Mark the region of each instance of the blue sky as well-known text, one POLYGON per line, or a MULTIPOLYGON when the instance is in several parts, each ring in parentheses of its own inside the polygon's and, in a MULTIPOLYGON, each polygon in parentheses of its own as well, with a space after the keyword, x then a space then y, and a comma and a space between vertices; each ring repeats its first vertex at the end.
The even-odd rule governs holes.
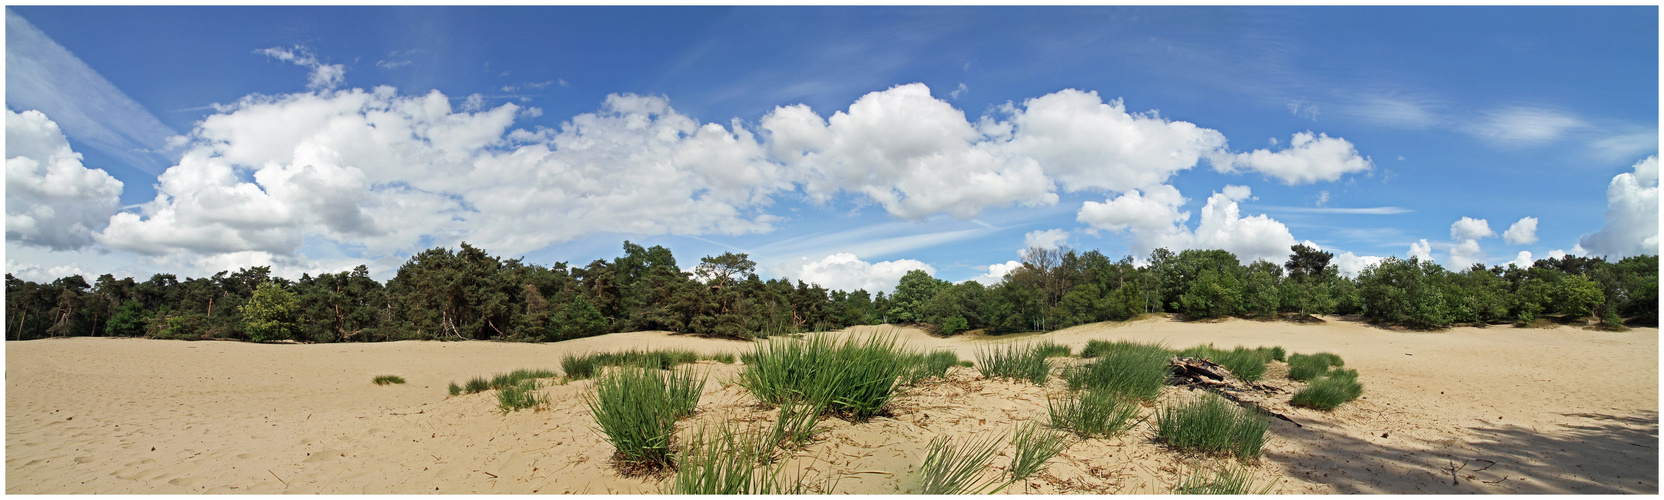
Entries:
POLYGON ((271 265, 284 275, 339 271, 363 263, 384 280, 415 250, 462 241, 542 264, 616 257, 623 240, 672 248, 685 268, 721 251, 748 251, 765 277, 795 277, 842 288, 888 289, 907 268, 926 268, 943 279, 995 281, 1026 245, 1059 245, 1141 257, 1151 248, 1223 247, 1245 258, 1283 259, 1288 244, 1309 241, 1337 254, 1351 272, 1381 257, 1419 255, 1453 268, 1570 253, 1616 256, 1657 252, 1658 10, 1646 7, 1071 7, 1065 8, 689 7, 10 7, 7 11, 7 271, 36 280, 71 273, 207 275, 226 267, 271 265))

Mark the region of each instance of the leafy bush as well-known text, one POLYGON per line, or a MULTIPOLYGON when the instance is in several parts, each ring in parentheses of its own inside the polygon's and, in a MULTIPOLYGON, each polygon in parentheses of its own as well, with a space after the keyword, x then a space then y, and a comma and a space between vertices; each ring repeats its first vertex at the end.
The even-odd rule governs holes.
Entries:
POLYGON ((1016 380, 1025 380, 1038 385, 1044 385, 1050 371, 1051 363, 1047 360, 1041 344, 1026 345, 1008 344, 1004 346, 978 350, 978 367, 984 377, 991 378, 1006 378, 1016 380))
POLYGON ((1154 400, 1159 394, 1168 374, 1169 362, 1172 352, 1157 344, 1141 344, 1120 341, 1100 344, 1095 351, 1090 343, 1086 349, 1092 350, 1097 360, 1066 372, 1065 377, 1071 390, 1100 389, 1124 396, 1144 400, 1154 400))
POLYGON ((1049 461, 1069 446, 1068 438, 1062 434, 1042 428, 1032 421, 1016 431, 1012 440, 1015 450, 1010 468, 1011 481, 1022 481, 1043 470, 1049 461))
POLYGON ((1088 389, 1083 391, 1075 392, 1060 401, 1048 398, 1048 408, 1052 427, 1070 431, 1084 438, 1109 437, 1122 433, 1138 423, 1132 419, 1137 416, 1139 406, 1137 402, 1105 389, 1088 389))
POLYGON ((772 339, 752 352, 741 356, 746 365, 738 382, 765 403, 779 405, 791 402, 802 402, 847 415, 851 420, 862 421, 880 413, 896 395, 895 389, 901 377, 908 374, 912 367, 907 361, 914 355, 898 346, 893 336, 871 336, 864 339, 848 339, 838 344, 826 335, 816 335, 801 339, 772 339))
POLYGON ((382 375, 374 378, 373 381, 376 385, 405 384, 406 380, 399 376, 391 375, 382 375))
POLYGON ((637 367, 626 367, 621 370, 609 372, 599 378, 585 398, 586 405, 608 439, 625 461, 661 467, 669 465, 671 441, 676 420, 693 413, 705 382, 703 377, 696 378, 691 371, 665 372, 637 367))
POLYGON ((997 436, 979 441, 971 437, 961 443, 953 441, 944 436, 939 436, 929 443, 924 463, 920 468, 920 476, 923 480, 920 486, 921 493, 931 495, 958 494, 978 494, 993 484, 998 480, 977 481, 990 462, 1001 444, 997 436))
POLYGON ((1177 448, 1185 450, 1233 454, 1240 459, 1257 457, 1260 453, 1268 423, 1264 417, 1245 410, 1215 395, 1209 394, 1190 402, 1171 407, 1164 407, 1156 412, 1157 439, 1177 448))
POLYGON ((1353 400, 1361 396, 1363 389, 1362 385, 1357 382, 1357 370, 1337 369, 1323 376, 1312 379, 1308 387, 1295 394, 1291 401, 1292 405, 1324 410, 1330 410, 1342 404, 1353 400))
POLYGON ((1312 355, 1296 354, 1288 356, 1288 363, 1290 367, 1288 375, 1289 380, 1305 381, 1325 375, 1331 367, 1337 367, 1344 366, 1344 362, 1339 356, 1329 353, 1320 353, 1312 355))

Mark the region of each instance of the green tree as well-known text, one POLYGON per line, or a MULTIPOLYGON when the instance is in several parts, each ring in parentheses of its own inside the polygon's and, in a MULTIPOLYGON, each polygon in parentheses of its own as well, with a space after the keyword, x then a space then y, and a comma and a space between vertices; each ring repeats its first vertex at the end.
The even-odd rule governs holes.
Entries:
POLYGON ((297 317, 299 310, 299 301, 293 293, 276 283, 266 282, 260 284, 248 302, 241 307, 243 328, 254 342, 264 342, 294 338, 299 332, 297 317))
POLYGON ((924 311, 925 302, 931 299, 939 291, 949 286, 947 282, 933 277, 926 271, 915 269, 907 272, 899 281, 895 292, 891 299, 890 320, 899 323, 925 322, 924 311))
POLYGON ((1570 320, 1581 320, 1594 314, 1597 306, 1604 302, 1604 296, 1598 283, 1580 275, 1570 274, 1561 280, 1556 295, 1558 310, 1570 320))

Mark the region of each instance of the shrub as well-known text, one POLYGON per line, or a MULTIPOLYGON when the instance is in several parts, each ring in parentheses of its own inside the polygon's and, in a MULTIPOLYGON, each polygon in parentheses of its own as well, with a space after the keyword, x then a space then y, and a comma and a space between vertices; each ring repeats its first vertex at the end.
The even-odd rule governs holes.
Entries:
POLYGON ((1308 387, 1295 394, 1291 401, 1292 405, 1324 410, 1330 410, 1342 404, 1353 400, 1361 396, 1363 389, 1362 385, 1357 382, 1357 370, 1337 369, 1323 376, 1312 379, 1308 387))
POLYGON ((864 339, 848 339, 838 344, 828 335, 814 335, 803 339, 771 339, 753 352, 740 356, 746 364, 738 383, 763 402, 776 405, 792 402, 802 402, 846 415, 852 420, 863 421, 881 412, 896 395, 895 389, 901 378, 913 368, 907 360, 914 355, 900 348, 892 336, 871 336, 864 339))
POLYGON ((978 494, 998 480, 991 480, 979 483, 977 481, 990 462, 1002 442, 996 437, 979 441, 971 438, 963 442, 956 442, 940 435, 929 443, 926 456, 919 473, 923 480, 920 486, 920 493, 932 495, 957 494, 978 494))
POLYGON ((1210 394, 1175 407, 1165 407, 1157 411, 1157 439, 1183 450, 1233 454, 1240 459, 1258 457, 1269 422, 1263 417, 1245 410, 1215 395, 1210 394))
POLYGON ((1022 481, 1043 470, 1049 461, 1069 446, 1068 438, 1062 434, 1042 428, 1032 421, 1016 431, 1012 440, 1015 450, 1010 468, 1013 481, 1022 481))
POLYGON ((665 372, 637 367, 627 367, 621 370, 609 372, 599 378, 590 392, 585 394, 585 401, 592 415, 624 461, 660 467, 669 465, 671 441, 676 420, 691 414, 697 404, 704 382, 704 377, 696 378, 691 371, 665 372))
POLYGON ((1312 355, 1295 354, 1288 356, 1288 363, 1290 367, 1288 375, 1289 380, 1306 381, 1326 374, 1330 367, 1344 366, 1344 363, 1339 356, 1329 353, 1319 353, 1312 355))
POLYGON ((376 385, 405 384, 406 380, 399 376, 391 375, 382 375, 374 378, 373 381, 376 385))
MULTIPOLYGON (((1169 362, 1172 352, 1157 344, 1139 344, 1126 342, 1101 343, 1093 353, 1097 359, 1093 362, 1069 371, 1065 374, 1070 390, 1101 389, 1125 396, 1143 400, 1153 400, 1159 394, 1168 374, 1169 362)), ((1089 344, 1087 349, 1091 350, 1093 346, 1089 344)))
POLYGON ((1060 401, 1048 398, 1048 408, 1052 427, 1070 431, 1084 438, 1103 437, 1114 436, 1127 430, 1137 423, 1133 418, 1137 416, 1139 405, 1134 401, 1108 390, 1098 389, 1088 389, 1083 391, 1072 393, 1066 398, 1060 401))
POLYGON ((1026 380, 1038 385, 1044 385, 1050 371, 1051 364, 1042 351, 1040 344, 1028 345, 1009 344, 1002 347, 979 349, 977 355, 977 363, 982 375, 988 378, 1006 378, 1016 380, 1026 380))
POLYGON ((536 380, 526 379, 513 386, 500 389, 498 393, 498 406, 502 413, 507 413, 527 408, 533 408, 545 403, 547 398, 535 392, 537 385, 536 380))

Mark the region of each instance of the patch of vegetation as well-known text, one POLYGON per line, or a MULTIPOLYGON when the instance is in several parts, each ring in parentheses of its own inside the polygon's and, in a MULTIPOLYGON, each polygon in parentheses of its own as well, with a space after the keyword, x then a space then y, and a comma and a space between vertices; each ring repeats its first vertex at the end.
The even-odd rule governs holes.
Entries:
POLYGON ((467 382, 463 387, 463 394, 472 394, 485 391, 490 389, 490 383, 486 379, 478 377, 474 377, 467 382))
POLYGON ((1344 366, 1344 362, 1339 356, 1329 353, 1319 353, 1314 355, 1295 354, 1288 356, 1289 372, 1287 378, 1298 381, 1307 381, 1328 374, 1329 368, 1344 366))
POLYGON ((498 407, 503 414, 523 409, 538 407, 547 403, 547 397, 536 392, 537 382, 531 379, 525 379, 513 386, 500 389, 498 393, 498 407))
POLYGON ((1275 358, 1275 351, 1265 348, 1249 349, 1239 346, 1230 351, 1218 350, 1210 344, 1193 347, 1180 351, 1177 355, 1190 357, 1205 358, 1223 366, 1238 378, 1248 382, 1255 382, 1263 378, 1268 363, 1275 358))
MULTIPOLYGON (((789 480, 783 474, 783 462, 771 466, 772 446, 767 437, 756 430, 738 431, 723 423, 713 431, 702 427, 692 440, 678 451, 675 457, 677 472, 668 485, 667 493, 679 495, 705 494, 761 495, 804 494, 809 492, 803 474, 789 480)), ((830 483, 823 490, 830 490, 830 483)))
POLYGON ((997 436, 981 440, 969 438, 962 442, 951 440, 946 436, 939 436, 929 443, 924 463, 919 469, 920 493, 930 495, 961 494, 979 494, 997 482, 997 478, 979 483, 980 476, 990 463, 1001 443, 997 436))
POLYGON ((400 376, 392 375, 382 375, 374 378, 373 381, 376 385, 405 384, 406 380, 400 376))
POLYGON ((1363 391, 1362 385, 1358 383, 1356 370, 1344 369, 1337 369, 1322 376, 1312 379, 1308 387, 1295 394, 1291 401, 1292 405, 1324 410, 1331 410, 1342 404, 1360 397, 1363 391))
POLYGON ((706 359, 719 362, 725 364, 733 364, 736 360, 736 356, 731 353, 720 353, 716 354, 713 354, 704 359, 706 359))
POLYGON ((1047 358, 1054 357, 1066 357, 1072 355, 1072 350, 1069 346, 1056 343, 1050 340, 1046 340, 1035 344, 1033 348, 1042 356, 1047 358))
POLYGON ((1008 344, 1004 346, 977 350, 977 365, 983 376, 989 378, 1006 378, 1016 380, 1025 380, 1038 385, 1044 385, 1052 366, 1042 349, 1043 344, 1032 344, 1026 345, 1008 344))
POLYGON ((626 367, 621 370, 607 372, 598 379, 590 392, 585 394, 585 402, 596 421, 624 462, 637 463, 655 467, 670 466, 672 437, 676 420, 691 414, 697 405, 705 380, 688 370, 668 372, 640 367, 626 367))
POLYGON ((574 380, 586 379, 595 376, 599 368, 611 366, 635 366, 667 370, 683 364, 690 364, 702 359, 709 359, 731 364, 735 357, 731 354, 719 354, 703 357, 693 351, 683 349, 643 350, 632 349, 618 352, 595 353, 584 355, 566 354, 562 359, 562 368, 568 378, 574 380))
POLYGON ((944 378, 948 369, 961 363, 956 354, 950 351, 939 350, 926 355, 916 355, 909 358, 912 368, 905 378, 905 384, 915 384, 920 381, 931 378, 944 378))
POLYGON ((1012 439, 1015 450, 1009 470, 1011 474, 1011 482, 1022 481, 1045 469, 1046 463, 1060 453, 1070 445, 1067 436, 1057 432, 1043 428, 1033 421, 1017 429, 1012 439))
POLYGON ((1099 343, 1096 349, 1090 342, 1086 350, 1091 351, 1097 360, 1066 372, 1065 377, 1071 390, 1098 389, 1146 401, 1153 400, 1158 396, 1168 374, 1171 351, 1157 344, 1144 344, 1119 341, 1099 343))
POLYGON ((1052 427, 1070 431, 1084 438, 1109 437, 1122 433, 1134 426, 1139 407, 1136 401, 1106 389, 1088 389, 1072 393, 1061 401, 1048 398, 1048 408, 1052 427))
POLYGON ((790 402, 780 405, 778 415, 771 432, 771 444, 789 448, 800 448, 813 440, 816 426, 819 422, 819 417, 824 411, 824 407, 817 406, 802 402, 790 402))
POLYGON ((1242 459, 1257 457, 1260 453, 1268 423, 1264 417, 1237 406, 1215 395, 1209 394, 1177 406, 1163 407, 1156 414, 1157 439, 1182 450, 1230 454, 1242 459))
POLYGON ((1251 494, 1264 495, 1269 493, 1275 483, 1270 481, 1262 488, 1255 492, 1253 472, 1245 467, 1227 464, 1197 471, 1180 482, 1172 493, 1176 494, 1205 495, 1246 495, 1251 494))
POLYGON ((568 379, 577 380, 586 379, 594 376, 599 366, 595 357, 587 355, 577 355, 569 353, 563 356, 561 363, 562 370, 568 379))
POLYGON ((771 339, 753 352, 740 356, 745 364, 738 383, 763 402, 777 406, 791 402, 802 402, 844 415, 853 421, 863 421, 882 412, 897 394, 895 390, 901 378, 914 369, 909 361, 914 354, 900 347, 893 336, 870 336, 863 339, 850 338, 837 343, 828 335, 813 335, 803 339, 771 339))
MULTIPOLYGON (((551 378, 556 377, 555 373, 549 370, 543 369, 517 369, 509 373, 496 375, 492 378, 488 385, 489 389, 501 390, 518 386, 524 381, 541 378, 551 378)), ((472 387, 472 381, 469 386, 472 387)))

